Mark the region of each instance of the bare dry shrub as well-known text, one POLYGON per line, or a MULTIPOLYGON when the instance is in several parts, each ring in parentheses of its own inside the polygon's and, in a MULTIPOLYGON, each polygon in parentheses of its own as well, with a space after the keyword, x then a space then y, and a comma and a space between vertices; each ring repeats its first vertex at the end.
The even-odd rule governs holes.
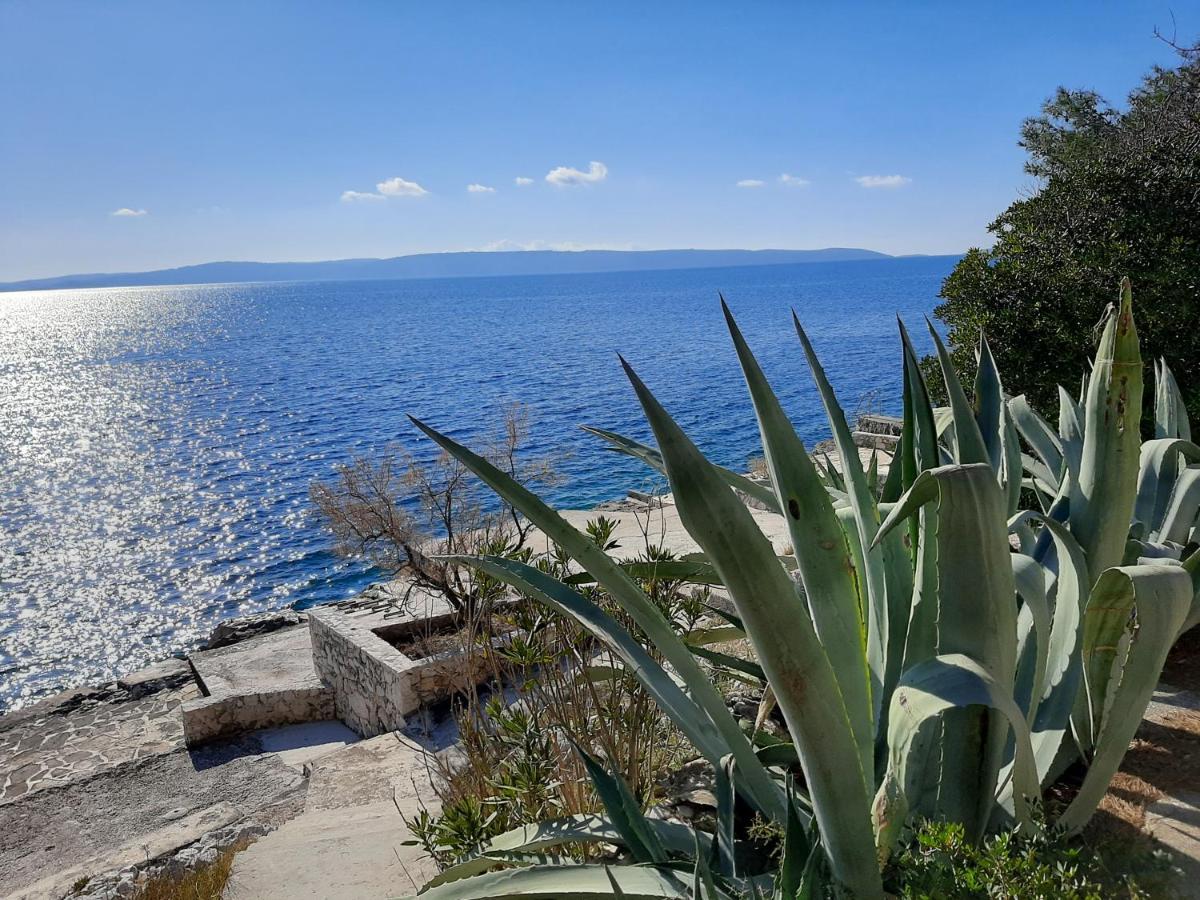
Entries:
MULTIPOLYGON (((333 479, 315 482, 309 490, 318 514, 335 538, 335 551, 342 556, 367 558, 380 570, 408 579, 411 586, 441 594, 457 612, 468 613, 499 594, 498 584, 433 558, 442 555, 487 553, 508 556, 524 547, 532 526, 507 502, 485 504, 482 486, 459 461, 442 451, 431 461, 422 461, 403 447, 391 446, 376 457, 358 456, 336 468, 333 479)), ((526 450, 530 420, 526 407, 516 404, 508 406, 494 436, 487 440, 483 455, 500 469, 532 490, 559 482, 551 459, 530 457, 526 450)))

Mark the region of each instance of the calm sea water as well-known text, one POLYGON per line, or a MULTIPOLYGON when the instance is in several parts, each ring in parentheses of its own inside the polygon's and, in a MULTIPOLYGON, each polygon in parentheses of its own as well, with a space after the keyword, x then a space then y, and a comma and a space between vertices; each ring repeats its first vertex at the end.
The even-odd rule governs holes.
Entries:
POLYGON ((342 460, 398 442, 429 453, 404 416, 409 412, 468 442, 489 429, 504 403, 521 400, 533 411, 533 451, 566 451, 553 501, 565 507, 584 507, 649 483, 642 466, 609 453, 576 426, 584 422, 649 437, 614 353, 622 352, 713 460, 738 467, 759 451, 757 430, 718 307, 717 292, 723 291, 805 440, 824 438, 823 417, 790 322, 789 307, 798 310, 845 405, 897 409, 899 387, 897 313, 907 319, 918 342, 952 258, 596 275, 116 289, 0 294, 0 710, 56 689, 110 678, 193 644, 221 618, 296 603, 304 606, 349 596, 374 577, 365 566, 336 559, 309 508, 308 486, 342 460))

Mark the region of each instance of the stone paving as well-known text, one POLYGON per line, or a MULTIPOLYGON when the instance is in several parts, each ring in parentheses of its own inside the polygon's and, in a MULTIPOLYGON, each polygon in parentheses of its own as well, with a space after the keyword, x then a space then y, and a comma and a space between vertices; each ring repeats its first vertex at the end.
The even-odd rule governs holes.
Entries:
POLYGON ((178 709, 181 702, 200 693, 187 674, 187 665, 179 662, 164 681, 175 685, 134 700, 139 690, 119 684, 111 689, 76 694, 67 704, 42 703, 18 716, 0 718, 0 805, 10 803, 36 790, 65 785, 113 767, 177 750, 183 746, 183 731, 178 709))

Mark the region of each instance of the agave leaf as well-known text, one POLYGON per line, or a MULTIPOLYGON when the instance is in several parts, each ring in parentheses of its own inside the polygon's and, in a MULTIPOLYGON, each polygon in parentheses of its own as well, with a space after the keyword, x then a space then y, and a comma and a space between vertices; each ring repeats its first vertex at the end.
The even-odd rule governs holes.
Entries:
POLYGON ((1064 459, 1064 455, 1061 441, 1049 425, 1029 404, 1024 394, 1008 399, 1007 405, 1017 429, 1043 465, 1046 479, 1057 485, 1064 459))
MULTIPOLYGON (((874 496, 870 489, 846 418, 822 366, 794 310, 793 322, 819 393, 843 467, 849 504, 853 511, 860 545, 863 549, 860 576, 865 585, 865 615, 868 639, 868 665, 875 679, 872 703, 873 720, 878 723, 883 713, 883 695, 889 691, 883 684, 889 665, 885 655, 889 646, 887 584, 883 551, 871 550, 879 525, 879 514, 874 496)), ((861 740, 861 730, 855 725, 856 734, 861 740)), ((873 772, 873 764, 868 764, 865 771, 873 772)))
POLYGON ((815 844, 810 840, 791 801, 789 792, 789 813, 785 831, 783 853, 778 874, 777 896, 791 900, 796 897, 802 887, 805 871, 815 844))
POLYGON ((1000 475, 1000 481, 1006 496, 1006 509, 1011 516, 1019 509, 1022 485, 1022 453, 1017 430, 1011 413, 1006 404, 1002 409, 1001 449, 1002 457, 1000 475))
MULTIPOLYGON (((758 749, 756 753, 760 761, 765 767, 788 768, 801 764, 799 755, 794 744, 785 741, 768 745, 758 749)), ((810 817, 806 817, 806 821, 810 821, 810 817)))
POLYGON ((455 556, 447 559, 477 568, 578 622, 616 654, 645 688, 661 709, 688 737, 696 748, 715 766, 729 750, 722 737, 702 710, 628 632, 597 605, 534 566, 504 557, 455 556))
MULTIPOLYGON (((946 466, 923 472, 881 525, 881 536, 917 509, 924 508, 926 532, 921 537, 930 545, 936 544, 936 651, 938 655, 964 654, 977 661, 1011 697, 1016 667, 1016 608, 1003 499, 990 466, 986 463, 946 466)), ((957 711, 943 715, 944 745, 955 750, 942 756, 939 809, 951 820, 963 822, 970 836, 981 836, 991 812, 996 777, 1002 763, 1006 730, 1000 725, 1004 711, 996 707, 957 711)), ((917 581, 930 573, 922 570, 917 581)))
POLYGON ((1019 706, 1031 720, 1031 712, 1043 688, 1047 664, 1051 625, 1051 615, 1044 569, 1032 557, 1022 553, 1011 553, 1010 557, 1016 589, 1023 601, 1017 620, 1018 650, 1017 676, 1014 697, 1019 706))
MULTIPOLYGON (((694 660, 691 653, 660 610, 627 573, 586 535, 572 526, 525 487, 483 458, 416 419, 411 419, 422 431, 510 503, 589 572, 630 615, 686 684, 692 698, 708 716, 739 763, 739 776, 751 802, 765 815, 777 822, 783 823, 786 812, 782 791, 770 778, 754 757, 752 748, 726 707, 723 697, 694 660)), ((750 514, 721 479, 723 489, 745 515, 750 514)))
MULTIPOLYGON (((608 442, 611 450, 628 455, 641 461, 661 474, 666 475, 659 451, 612 431, 596 427, 584 425, 581 429, 608 442)), ((770 510, 777 513, 781 512, 777 505, 774 493, 770 487, 731 470, 717 466, 717 470, 731 487, 763 503, 770 510)))
POLYGON ((1153 540, 1183 545, 1188 542, 1200 509, 1200 466, 1188 466, 1179 475, 1170 493, 1168 504, 1156 532, 1151 534, 1153 540))
POLYGON ((989 463, 999 479, 1003 476, 1004 406, 1003 392, 999 372, 982 328, 976 350, 977 371, 974 386, 974 417, 980 433, 989 463))
POLYGON ((717 826, 716 830, 717 870, 725 877, 732 878, 737 876, 735 857, 735 820, 734 809, 735 803, 732 772, 732 757, 727 757, 722 764, 714 769, 714 790, 717 801, 717 826))
POLYGON ((745 639, 746 635, 744 629, 730 625, 710 628, 698 628, 688 632, 685 638, 686 643, 692 646, 705 646, 717 643, 721 643, 745 639))
POLYGON ((1047 576, 1046 586, 1053 594, 1053 616, 1046 649, 1046 661, 1038 687, 1034 689, 1027 719, 1032 722, 1032 741, 1039 782, 1044 785, 1050 781, 1053 764, 1070 726, 1071 715, 1082 678, 1081 658, 1077 650, 1080 637, 1080 623, 1087 598, 1088 571, 1083 551, 1065 526, 1048 517, 1027 511, 1016 516, 1010 524, 1034 521, 1040 522, 1054 544, 1058 572, 1052 584, 1047 576))
POLYGON ((1179 476, 1181 460, 1191 463, 1200 462, 1200 447, 1190 441, 1177 438, 1162 438, 1146 441, 1140 448, 1137 490, 1133 518, 1146 526, 1147 533, 1158 531, 1171 499, 1171 495, 1179 476))
POLYGON ((1195 550, 1184 560, 1182 566, 1192 579, 1193 591, 1193 598, 1189 614, 1180 630, 1180 634, 1200 624, 1200 550, 1195 550))
POLYGON ((572 745, 580 757, 613 825, 621 835, 624 843, 636 862, 661 864, 667 862, 667 851, 648 822, 626 782, 619 772, 610 773, 594 758, 576 742, 572 741, 572 745))
MULTIPOLYGON (((796 433, 723 300, 722 308, 744 375, 759 424, 765 460, 785 518, 816 633, 834 671, 859 748, 864 770, 871 771, 874 748, 874 723, 876 718, 872 705, 872 691, 879 692, 882 682, 887 632, 887 608, 864 610, 860 605, 851 550, 836 513, 806 449, 796 433)), ((880 603, 887 601, 880 591, 880 603)))
MULTIPOLYGON (((874 812, 880 856, 886 858, 908 816, 912 797, 920 788, 931 743, 938 737, 934 720, 951 712, 982 707, 997 712, 1001 743, 1007 738, 1006 732, 1011 728, 1014 738, 1013 791, 1017 821, 1024 825, 1030 824, 1031 804, 1040 797, 1028 727, 1023 715, 1012 700, 1010 691, 975 660, 963 654, 946 654, 927 661, 905 672, 893 697, 889 725, 890 758, 887 773, 875 799, 874 812)), ((990 782, 984 781, 979 786, 977 801, 985 810, 985 824, 994 804, 995 774, 990 782)))
POLYGON ((623 866, 577 865, 535 866, 490 872, 440 885, 421 893, 425 900, 612 900, 614 882, 628 900, 691 900, 690 886, 671 869, 663 866, 623 866))
POLYGON ((626 363, 625 368, 657 440, 684 527, 712 561, 734 600, 758 659, 772 685, 800 755, 805 776, 835 877, 863 897, 882 897, 881 879, 875 863, 868 809, 868 777, 837 679, 791 579, 779 564, 769 543, 748 511, 726 487, 712 467, 626 363))
POLYGON ((823 454, 823 474, 833 492, 845 494, 847 489, 844 475, 833 463, 828 453, 823 454))
MULTIPOLYGON (((713 585, 721 585, 716 573, 708 560, 688 559, 674 559, 672 560, 635 561, 619 563, 620 567, 633 578, 641 580, 681 581, 692 584, 713 585)), ((597 579, 586 571, 566 577, 565 583, 574 585, 594 583, 597 579)))
POLYGON ((951 408, 956 455, 955 459, 959 464, 990 463, 988 450, 976 421, 972 405, 967 399, 947 351, 932 322, 927 319, 928 330, 933 338, 951 408))
POLYGON ((1083 410, 1079 403, 1060 385, 1058 389, 1059 397, 1059 417, 1058 430, 1063 453, 1064 462, 1073 479, 1078 479, 1082 457, 1083 439, 1083 410))
POLYGON ((1085 406, 1085 425, 1079 480, 1071 484, 1071 529, 1085 552, 1093 582, 1106 569, 1121 563, 1137 490, 1142 392, 1142 365, 1128 279, 1122 279, 1120 308, 1109 312, 1096 353, 1085 406))
POLYGON ((1141 722, 1152 695, 1167 654, 1188 615, 1192 600, 1192 584, 1187 572, 1177 566, 1131 566, 1106 570, 1096 583, 1086 609, 1083 628, 1083 671, 1094 753, 1080 790, 1059 821, 1071 833, 1083 828, 1103 796, 1141 722))
MULTIPOLYGON (((495 837, 481 847, 479 855, 444 870, 425 885, 424 890, 479 874, 495 867, 502 854, 537 851, 564 845, 602 843, 625 846, 623 836, 607 817, 591 814, 581 814, 518 827, 495 837)), ((712 837, 683 824, 654 819, 646 820, 663 846, 674 855, 685 856, 691 854, 697 842, 706 853, 712 837)))
POLYGON ((688 645, 693 654, 708 661, 716 666, 732 672, 748 676, 760 685, 767 683, 767 677, 762 667, 758 663, 735 656, 712 650, 702 645, 688 645))
POLYGON ((1180 438, 1191 441, 1190 421, 1181 391, 1164 358, 1155 363, 1155 438, 1180 438))
POLYGON ((1052 496, 1058 493, 1059 487, 1059 476, 1049 470, 1041 460, 1022 453, 1022 465, 1029 472, 1031 477, 1038 484, 1039 489, 1052 496))
MULTIPOLYGON (((907 491, 920 473, 925 470, 938 467, 941 463, 938 445, 938 430, 924 377, 921 372, 919 362, 904 324, 897 319, 903 348, 906 428, 911 418, 912 435, 911 440, 911 458, 907 457, 903 460, 904 469, 903 490, 907 491)), ((915 555, 918 535, 917 523, 914 518, 910 523, 911 546, 915 555)))

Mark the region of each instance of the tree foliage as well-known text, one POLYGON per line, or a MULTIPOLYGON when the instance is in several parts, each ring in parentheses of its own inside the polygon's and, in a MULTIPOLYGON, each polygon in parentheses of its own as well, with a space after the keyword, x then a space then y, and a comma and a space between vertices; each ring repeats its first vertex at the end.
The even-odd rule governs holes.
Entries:
POLYGON ((1057 383, 1072 388, 1086 366, 1092 345, 1092 330, 1108 303, 1116 299, 1119 278, 1129 276, 1139 300, 1139 329, 1145 359, 1165 357, 1183 384, 1193 386, 1186 400, 1191 415, 1200 415, 1200 52, 1183 49, 1177 69, 1154 68, 1130 96, 1125 110, 1114 108, 1095 92, 1059 89, 1040 114, 1023 123, 1020 144, 1029 154, 1025 170, 1038 180, 1036 192, 1012 204, 988 226, 996 241, 990 249, 971 248, 944 283, 936 315, 948 326, 957 368, 967 374, 975 369, 974 348, 982 327, 1012 393, 1027 393, 1035 404, 1055 406, 1057 383))

